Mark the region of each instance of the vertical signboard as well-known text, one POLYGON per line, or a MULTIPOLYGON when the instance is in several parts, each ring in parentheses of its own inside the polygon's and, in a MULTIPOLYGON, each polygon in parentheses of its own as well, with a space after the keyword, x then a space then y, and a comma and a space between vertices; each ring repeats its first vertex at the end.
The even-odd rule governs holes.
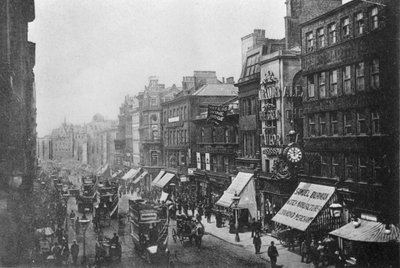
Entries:
POLYGON ((201 169, 201 157, 200 152, 196 152, 197 167, 197 169, 201 169))
POLYGON ((210 170, 211 169, 210 166, 210 154, 209 153, 205 153, 206 168, 206 170, 210 170))

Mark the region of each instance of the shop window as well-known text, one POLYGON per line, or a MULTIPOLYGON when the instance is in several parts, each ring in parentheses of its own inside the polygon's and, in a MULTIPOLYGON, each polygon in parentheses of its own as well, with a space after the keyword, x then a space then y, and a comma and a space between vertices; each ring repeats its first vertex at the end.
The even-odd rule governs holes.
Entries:
POLYGON ((330 115, 330 127, 331 135, 338 135, 338 117, 337 112, 331 112, 330 115))
POLYGON ((358 12, 356 15, 355 19, 356 33, 358 35, 360 35, 364 33, 364 19, 363 12, 358 12))
POLYGON ((316 136, 316 128, 315 115, 310 115, 309 118, 309 136, 316 136))
POLYGON ((380 134, 381 132, 380 121, 380 117, 379 112, 375 111, 373 112, 371 112, 371 120, 372 130, 372 134, 380 134))
POLYGON ((378 9, 379 8, 375 7, 371 10, 371 29, 373 30, 378 28, 379 26, 378 9))
POLYGON ((318 76, 319 88, 319 97, 321 98, 325 98, 326 96, 325 79, 325 72, 321 72, 318 76))
POLYGON ((326 136, 327 134, 326 118, 326 114, 324 113, 320 115, 319 119, 320 131, 320 135, 322 136, 326 136))
POLYGON ((364 78, 364 63, 362 62, 360 62, 356 64, 356 87, 357 91, 363 91, 365 89, 364 78))
POLYGON ((342 19, 341 23, 342 27, 342 37, 343 39, 348 38, 350 34, 350 30, 349 19, 347 16, 346 18, 342 19))
POLYGON ((309 52, 314 50, 314 39, 313 32, 310 32, 306 34, 307 47, 307 51, 309 51, 309 52))
POLYGON ((345 156, 345 170, 346 180, 353 181, 355 181, 356 177, 356 172, 355 157, 352 155, 349 155, 345 156))
POLYGON ((331 159, 332 161, 332 177, 335 178, 339 178, 340 167, 339 158, 337 155, 332 155, 331 159))
POLYGON ((329 39, 329 44, 335 44, 337 40, 337 36, 336 23, 332 23, 328 25, 329 39))
POLYGON ((324 28, 321 28, 317 29, 317 44, 318 48, 323 48, 325 45, 325 41, 324 28))
POLYGON ((351 86, 351 67, 349 66, 345 66, 343 69, 343 90, 345 94, 350 94, 352 93, 351 86))
POLYGON ((313 75, 309 75, 307 78, 308 95, 309 98, 313 98, 315 95, 314 77, 313 75))
POLYGON ((364 112, 362 111, 357 113, 357 133, 360 134, 366 134, 367 132, 366 117, 364 112))
POLYGON ((371 87, 374 89, 378 89, 380 86, 380 74, 379 59, 373 59, 371 65, 371 72, 370 70, 371 76, 371 87))
POLYGON ((326 155, 322 155, 324 156, 321 156, 321 176, 324 177, 330 177, 330 157, 326 155))
POLYGON ((351 135, 353 133, 352 128, 352 115, 351 111, 348 111, 344 113, 344 135, 351 135))
POLYGON ((337 96, 337 88, 338 74, 337 70, 333 70, 329 72, 330 84, 330 96, 337 96))

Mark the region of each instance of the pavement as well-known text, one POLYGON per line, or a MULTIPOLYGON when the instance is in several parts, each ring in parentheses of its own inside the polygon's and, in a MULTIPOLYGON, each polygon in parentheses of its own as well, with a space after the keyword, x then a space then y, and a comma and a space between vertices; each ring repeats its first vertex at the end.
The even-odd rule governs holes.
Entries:
MULTIPOLYGON (((267 250, 271 242, 274 241, 274 243, 277 248, 279 254, 277 264, 278 267, 293 268, 309 268, 314 267, 312 263, 301 263, 301 259, 300 250, 297 246, 294 251, 290 251, 286 248, 282 246, 278 240, 269 234, 264 234, 261 238, 262 242, 261 250, 261 254, 259 256, 269 262, 270 261, 267 252, 267 250)), ((235 242, 235 234, 229 233, 229 226, 218 228, 216 226, 215 216, 211 216, 211 222, 207 224, 207 220, 203 217, 202 222, 205 228, 206 234, 211 235, 220 239, 226 242, 239 246, 243 247, 244 249, 254 253, 255 249, 253 243, 253 239, 251 236, 251 232, 239 233, 240 242, 235 242)))

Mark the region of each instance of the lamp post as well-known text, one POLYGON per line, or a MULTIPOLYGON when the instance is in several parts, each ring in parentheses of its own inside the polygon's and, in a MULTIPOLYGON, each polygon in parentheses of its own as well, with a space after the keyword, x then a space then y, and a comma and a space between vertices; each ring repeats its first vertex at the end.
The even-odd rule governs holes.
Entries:
POLYGON ((80 219, 79 222, 82 228, 83 232, 83 255, 82 264, 85 264, 86 262, 86 247, 85 234, 90 222, 90 220, 86 219, 80 219))
POLYGON ((236 242, 240 242, 239 233, 238 235, 239 230, 238 213, 238 205, 240 200, 240 196, 236 195, 238 194, 236 192, 235 194, 232 198, 233 202, 235 206, 234 208, 235 214, 235 240, 236 242))

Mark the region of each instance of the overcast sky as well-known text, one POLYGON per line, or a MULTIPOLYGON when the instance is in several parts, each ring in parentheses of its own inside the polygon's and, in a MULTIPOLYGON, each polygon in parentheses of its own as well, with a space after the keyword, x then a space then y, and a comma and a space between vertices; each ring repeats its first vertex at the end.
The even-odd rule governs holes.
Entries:
POLYGON ((267 37, 276 38, 284 38, 285 0, 49 0, 35 0, 36 18, 29 26, 29 40, 36 43, 36 58, 35 75, 36 83, 38 135, 43 136, 49 134, 52 129, 58 127, 66 117, 67 121, 76 124, 88 123, 94 114, 101 113, 108 119, 117 119, 120 105, 127 94, 133 95, 143 90, 148 81, 148 76, 155 75, 159 77, 159 82, 170 86, 174 84, 181 86, 182 76, 192 75, 194 70, 215 70, 219 78, 233 76, 237 82, 241 67, 241 38, 258 28, 266 30, 267 37))

